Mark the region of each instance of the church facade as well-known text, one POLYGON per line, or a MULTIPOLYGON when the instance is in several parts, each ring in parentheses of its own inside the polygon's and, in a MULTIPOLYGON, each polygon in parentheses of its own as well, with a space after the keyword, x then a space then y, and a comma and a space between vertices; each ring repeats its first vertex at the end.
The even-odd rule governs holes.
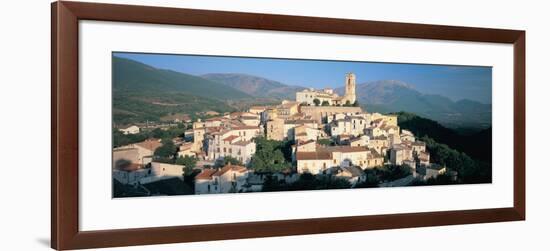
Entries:
POLYGON ((355 92, 356 86, 356 78, 355 74, 351 73, 347 73, 345 77, 345 92, 343 96, 336 94, 333 89, 327 88, 321 90, 317 90, 312 88, 297 92, 296 93, 296 101, 299 103, 311 106, 321 105, 322 106, 330 106, 353 105, 356 101, 356 96, 355 92))

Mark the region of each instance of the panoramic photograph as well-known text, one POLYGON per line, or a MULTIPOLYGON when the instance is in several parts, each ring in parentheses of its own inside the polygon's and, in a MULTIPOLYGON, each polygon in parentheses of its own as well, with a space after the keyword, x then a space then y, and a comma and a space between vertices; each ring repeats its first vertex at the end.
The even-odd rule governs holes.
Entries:
POLYGON ((152 196, 193 195, 345 189, 367 189, 395 187, 478 184, 492 183, 492 67, 295 59, 112 52, 112 172, 113 198, 152 196))

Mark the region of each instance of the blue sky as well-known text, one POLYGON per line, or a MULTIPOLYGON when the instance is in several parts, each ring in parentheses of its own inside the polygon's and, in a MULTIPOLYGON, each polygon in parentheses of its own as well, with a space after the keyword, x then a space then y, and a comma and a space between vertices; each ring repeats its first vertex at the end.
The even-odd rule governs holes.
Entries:
POLYGON ((157 54, 131 53, 113 53, 117 56, 132 59, 157 68, 168 69, 194 75, 200 75, 210 73, 240 73, 258 76, 281 82, 288 85, 295 85, 318 88, 330 87, 334 88, 343 86, 345 73, 353 71, 356 75, 358 84, 378 80, 399 80, 412 85, 422 93, 443 95, 454 100, 469 99, 485 103, 491 103, 492 83, 492 67, 412 64, 386 63, 357 62, 314 60, 254 58, 157 54))

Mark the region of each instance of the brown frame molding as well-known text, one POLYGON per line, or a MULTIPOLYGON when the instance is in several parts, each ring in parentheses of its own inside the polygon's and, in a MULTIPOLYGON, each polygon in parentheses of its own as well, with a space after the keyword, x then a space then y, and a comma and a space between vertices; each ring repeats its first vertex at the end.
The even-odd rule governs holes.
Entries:
POLYGON ((138 6, 59 1, 51 4, 51 84, 52 91, 51 110, 51 155, 51 247, 60 250, 184 242, 308 234, 449 225, 525 220, 525 31, 436 25, 402 23, 249 13, 138 6), (500 43, 514 44, 514 206, 509 208, 481 209, 435 212, 325 218, 185 226, 93 231, 79 231, 78 180, 78 155, 79 151, 78 124, 78 20, 91 20, 216 27, 358 35, 500 43))

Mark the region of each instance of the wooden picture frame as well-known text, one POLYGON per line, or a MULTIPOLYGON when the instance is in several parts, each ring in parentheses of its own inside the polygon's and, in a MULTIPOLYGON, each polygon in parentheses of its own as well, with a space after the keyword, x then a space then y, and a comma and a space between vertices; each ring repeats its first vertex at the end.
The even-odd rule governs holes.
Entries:
POLYGON ((525 31, 372 21, 248 13, 171 8, 72 2, 59 1, 51 5, 51 88, 52 92, 51 107, 51 140, 52 144, 51 183, 51 246, 55 249, 77 249, 184 242, 309 234, 447 225, 525 220, 525 31), (79 158, 79 89, 78 85, 79 53, 79 20, 91 20, 216 27, 284 31, 427 39, 514 44, 514 172, 513 207, 433 212, 289 220, 148 228, 93 231, 79 231, 79 158))

